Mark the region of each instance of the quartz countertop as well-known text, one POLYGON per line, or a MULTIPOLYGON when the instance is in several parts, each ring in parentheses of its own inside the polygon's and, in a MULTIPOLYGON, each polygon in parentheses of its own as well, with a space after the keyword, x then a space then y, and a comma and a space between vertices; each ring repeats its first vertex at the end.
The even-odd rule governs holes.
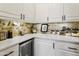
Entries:
POLYGON ((17 36, 13 38, 2 41, 0 41, 0 51, 7 48, 20 43, 24 41, 28 40, 32 38, 41 38, 54 40, 63 41, 71 42, 75 43, 79 43, 79 37, 75 37, 67 36, 58 35, 48 34, 27 34, 23 36, 17 36))

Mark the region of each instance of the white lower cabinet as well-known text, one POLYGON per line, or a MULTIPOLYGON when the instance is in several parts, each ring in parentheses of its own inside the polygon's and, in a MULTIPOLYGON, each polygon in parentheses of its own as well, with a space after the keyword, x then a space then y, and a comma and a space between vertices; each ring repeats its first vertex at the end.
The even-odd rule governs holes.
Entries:
POLYGON ((19 54, 19 45, 18 44, 13 46, 12 46, 4 50, 0 51, 0 56, 18 56, 19 54))
POLYGON ((55 44, 55 48, 54 55, 57 56, 79 56, 79 44, 75 43, 67 42, 56 41, 54 42, 55 44))
POLYGON ((52 39, 39 38, 35 38, 34 43, 34 55, 37 56, 79 56, 79 44, 68 42, 60 41, 56 41, 52 39))
POLYGON ((53 41, 49 39, 37 38, 35 38, 34 43, 34 55, 37 56, 53 56, 54 55, 53 52, 54 52, 53 45, 53 41))

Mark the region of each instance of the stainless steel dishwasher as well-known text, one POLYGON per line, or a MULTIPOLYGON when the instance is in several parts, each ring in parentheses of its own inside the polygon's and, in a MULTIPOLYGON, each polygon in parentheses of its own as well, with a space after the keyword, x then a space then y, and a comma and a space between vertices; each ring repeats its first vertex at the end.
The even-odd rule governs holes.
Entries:
POLYGON ((34 38, 27 40, 19 44, 19 55, 22 56, 33 56, 33 42, 34 38))

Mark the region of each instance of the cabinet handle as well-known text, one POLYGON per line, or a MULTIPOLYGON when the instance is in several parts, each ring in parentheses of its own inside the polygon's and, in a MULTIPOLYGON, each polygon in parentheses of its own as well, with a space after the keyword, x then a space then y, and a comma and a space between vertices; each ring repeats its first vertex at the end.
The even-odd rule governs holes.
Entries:
POLYGON ((22 18, 22 12, 21 14, 21 20, 22 18))
POLYGON ((68 47, 68 49, 77 50, 77 48, 68 47))
POLYGON ((53 49, 55 49, 55 44, 53 42, 53 49))
POLYGON ((13 51, 9 52, 9 53, 4 55, 4 56, 8 56, 14 52, 15 51, 13 51))
POLYGON ((63 22, 65 19, 66 21, 66 16, 64 14, 62 17, 63 22))
POLYGON ((23 20, 25 20, 25 15, 23 13, 23 20))
POLYGON ((66 16, 64 14, 63 16, 64 20, 66 20, 66 16))
POLYGON ((47 21, 49 21, 49 17, 47 17, 47 21))
POLYGON ((63 21, 63 17, 62 15, 62 19, 63 21))

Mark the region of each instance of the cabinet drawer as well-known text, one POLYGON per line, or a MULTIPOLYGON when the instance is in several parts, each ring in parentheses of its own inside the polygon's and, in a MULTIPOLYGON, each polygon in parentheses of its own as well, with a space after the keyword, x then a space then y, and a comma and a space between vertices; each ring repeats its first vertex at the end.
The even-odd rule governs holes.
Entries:
POLYGON ((0 56, 18 56, 19 51, 18 47, 19 49, 19 45, 14 45, 16 46, 13 46, 2 51, 0 51, 0 56))
POLYGON ((44 43, 46 45, 53 45, 53 41, 51 39, 39 38, 35 38, 35 41, 39 43, 40 44, 44 43))
POLYGON ((56 49, 60 49, 69 51, 77 53, 79 53, 79 44, 70 43, 66 42, 55 42, 55 47, 56 49))

